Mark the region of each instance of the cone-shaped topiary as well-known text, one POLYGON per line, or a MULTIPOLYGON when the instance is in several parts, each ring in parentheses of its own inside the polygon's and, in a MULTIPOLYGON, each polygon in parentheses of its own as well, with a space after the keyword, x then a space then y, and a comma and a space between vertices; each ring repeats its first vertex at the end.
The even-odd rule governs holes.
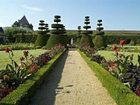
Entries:
POLYGON ((78 26, 78 33, 76 41, 76 44, 79 46, 82 35, 81 37, 81 26, 78 26))
POLYGON ((91 26, 89 26, 90 22, 89 16, 86 16, 85 18, 85 22, 84 22, 85 24, 86 25, 82 27, 86 30, 82 31, 82 36, 80 42, 80 47, 82 47, 86 45, 87 46, 94 47, 94 45, 92 41, 91 35, 89 34, 92 34, 92 31, 87 30, 91 28, 91 26))
POLYGON ((48 24, 46 24, 45 25, 44 20, 40 20, 39 26, 38 29, 39 29, 37 38, 35 43, 35 47, 40 48, 46 45, 47 41, 49 37, 50 36, 46 34, 49 32, 48 28, 48 24))
POLYGON ((95 48, 100 49, 105 48, 106 47, 105 36, 104 38, 104 33, 103 29, 104 29, 102 26, 102 20, 98 20, 96 31, 95 36, 93 40, 93 42, 95 46, 95 48))
POLYGON ((57 22, 53 24, 50 26, 54 29, 51 30, 51 34, 49 39, 46 45, 46 48, 49 49, 53 47, 58 44, 64 45, 64 47, 67 43, 67 39, 66 41, 67 37, 65 34, 66 32, 65 26, 63 24, 59 24, 60 21, 61 23, 61 17, 57 15, 55 16, 54 17, 54 22, 57 22))

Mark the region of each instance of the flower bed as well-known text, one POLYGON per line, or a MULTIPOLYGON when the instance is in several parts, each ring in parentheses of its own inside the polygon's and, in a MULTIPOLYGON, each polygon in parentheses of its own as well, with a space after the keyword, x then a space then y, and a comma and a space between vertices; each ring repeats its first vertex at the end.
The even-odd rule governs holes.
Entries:
POLYGON ((111 75, 110 74, 110 73, 99 64, 94 61, 93 60, 92 62, 90 57, 86 57, 88 56, 82 52, 79 51, 84 60, 85 60, 90 67, 96 74, 96 75, 101 82, 102 82, 103 86, 107 89, 109 93, 116 102, 119 105, 140 105, 140 98, 133 92, 127 87, 121 83, 118 79, 111 75))
MULTIPOLYGON (((89 48, 91 47, 86 46, 80 49, 86 54, 86 56, 90 58, 90 60, 96 62, 102 66, 104 68, 97 68, 100 66, 94 63, 93 63, 92 67, 93 69, 93 64, 96 70, 107 70, 109 74, 111 74, 113 76, 125 85, 128 86, 124 88, 122 90, 118 88, 117 88, 118 91, 122 91, 122 95, 124 95, 126 98, 123 99, 125 99, 127 98, 127 94, 129 97, 129 93, 134 94, 133 92, 135 92, 139 97, 140 95, 140 56, 138 56, 138 59, 139 65, 134 65, 133 61, 132 63, 133 58, 133 54, 131 55, 127 55, 121 54, 120 55, 119 50, 121 46, 122 48, 125 43, 125 40, 122 40, 121 39, 119 47, 118 45, 113 45, 113 49, 115 58, 116 59, 108 61, 103 57, 101 56, 96 53, 97 51, 93 48, 89 48), (127 87, 129 87, 132 91, 129 90, 127 87), (123 93, 124 90, 124 94, 123 93)), ((115 91, 113 90, 109 90, 112 95, 116 101, 117 102, 121 104, 118 105, 138 105, 132 103, 136 103, 130 99, 129 103, 128 104, 124 103, 121 103, 119 99, 119 102, 117 98, 122 97, 119 93, 117 93, 113 94, 111 93, 115 91), (115 94, 118 96, 116 98, 115 94)), ((103 76, 104 75, 99 73, 99 79, 101 74, 105 80, 106 79, 111 82, 106 84, 108 84, 112 83, 113 85, 113 82, 112 82, 105 77, 103 76)), ((139 103, 140 99, 138 97, 134 96, 134 100, 136 98, 135 102, 136 101, 138 101, 139 103)), ((108 89, 116 89, 116 88, 109 87, 107 86, 108 89)), ((108 81, 104 81, 102 82, 106 82, 108 81)), ((106 77, 108 75, 107 73, 106 77)), ((88 60, 87 62, 89 62, 88 60)), ((115 84, 115 81, 114 82, 115 84)), ((133 95, 132 96, 133 98, 133 95)))
POLYGON ((7 105, 17 105, 20 100, 20 103, 25 94, 25 97, 28 92, 30 93, 31 89, 30 91, 27 89, 33 88, 33 90, 35 90, 34 88, 38 87, 40 83, 41 83, 44 76, 54 64, 60 56, 64 50, 64 47, 62 47, 58 46, 50 50, 50 52, 47 52, 43 54, 36 58, 32 57, 30 58, 30 62, 27 57, 28 57, 28 51, 24 51, 24 57, 20 57, 21 61, 20 67, 12 58, 12 51, 8 50, 10 49, 5 49, 6 52, 9 52, 9 56, 12 62, 12 64, 8 64, 7 66, 7 70, 1 71, 0 77, 1 81, 0 86, 1 98, 6 98, 2 99, 1 104, 5 105, 5 103, 11 103, 7 105), (6 97, 7 94, 9 94, 8 96, 6 97), (9 93, 11 94, 8 93, 11 92, 13 93, 9 93))

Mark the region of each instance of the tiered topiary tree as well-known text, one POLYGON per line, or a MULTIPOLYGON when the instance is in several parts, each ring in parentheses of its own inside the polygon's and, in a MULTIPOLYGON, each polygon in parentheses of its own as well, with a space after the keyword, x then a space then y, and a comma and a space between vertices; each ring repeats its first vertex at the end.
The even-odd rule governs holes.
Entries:
POLYGON ((35 44, 36 47, 40 48, 46 45, 47 41, 49 37, 50 36, 46 34, 49 32, 48 25, 49 24, 45 24, 44 20, 40 20, 39 26, 38 29, 39 29, 37 38, 35 44))
POLYGON ((81 36, 81 26, 78 26, 78 33, 76 41, 76 44, 79 45, 80 44, 81 36))
POLYGON ((93 44, 91 36, 92 32, 92 31, 87 30, 91 28, 91 26, 89 26, 90 22, 90 20, 89 16, 86 16, 85 19, 85 23, 84 21, 85 25, 85 26, 82 27, 86 30, 82 31, 82 36, 80 42, 80 47, 87 46, 94 47, 94 44, 93 44))
POLYGON ((102 20, 98 20, 96 31, 95 38, 94 36, 93 42, 95 46, 95 48, 100 49, 102 49, 106 47, 105 36, 104 38, 104 33, 103 29, 104 29, 102 26, 102 20))
POLYGON ((59 24, 60 21, 61 23, 61 16, 56 15, 55 17, 54 15, 54 21, 55 23, 50 26, 54 29, 51 30, 51 34, 49 39, 46 45, 46 48, 49 49, 53 47, 58 44, 66 45, 67 41, 66 38, 67 40, 65 33, 66 33, 65 26, 63 24, 59 24))

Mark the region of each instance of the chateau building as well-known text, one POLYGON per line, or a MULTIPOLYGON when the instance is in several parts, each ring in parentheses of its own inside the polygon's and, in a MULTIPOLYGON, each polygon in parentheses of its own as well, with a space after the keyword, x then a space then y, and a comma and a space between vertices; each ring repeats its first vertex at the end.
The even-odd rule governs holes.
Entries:
POLYGON ((33 25, 29 23, 26 17, 27 16, 23 16, 20 20, 14 22, 12 26, 13 27, 19 27, 24 28, 28 28, 32 30, 33 30, 33 25))

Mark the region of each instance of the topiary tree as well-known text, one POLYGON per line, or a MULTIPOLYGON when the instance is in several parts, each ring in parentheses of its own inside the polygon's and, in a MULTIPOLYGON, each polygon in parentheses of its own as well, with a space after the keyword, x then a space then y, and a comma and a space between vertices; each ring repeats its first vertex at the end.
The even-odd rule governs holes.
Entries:
POLYGON ((45 46, 49 37, 50 36, 46 34, 49 32, 48 25, 49 24, 45 24, 44 21, 45 20, 40 20, 39 26, 38 29, 39 29, 37 39, 36 38, 35 46, 40 48, 41 47, 45 46))
POLYGON ((104 33, 103 29, 104 29, 102 26, 102 20, 98 20, 96 31, 95 36, 93 40, 93 42, 95 46, 95 48, 100 49, 105 48, 106 47, 105 36, 104 38, 104 33))
POLYGON ((67 40, 66 41, 67 37, 65 34, 66 34, 66 30, 64 25, 63 24, 59 24, 60 21, 61 23, 61 17, 57 15, 55 16, 54 17, 54 21, 55 23, 50 26, 54 29, 51 30, 51 34, 49 39, 46 45, 46 48, 49 49, 53 47, 58 44, 62 44, 62 45, 66 46, 67 40))
POLYGON ((91 28, 91 26, 89 26, 90 22, 89 16, 86 16, 85 18, 85 22, 84 22, 85 24, 86 25, 82 27, 86 30, 82 31, 82 36, 80 42, 80 47, 82 47, 86 45, 87 46, 94 47, 94 45, 92 41, 91 35, 89 34, 92 34, 92 31, 87 30, 91 28))
POLYGON ((78 33, 76 41, 76 44, 79 45, 80 44, 81 36, 81 26, 78 26, 78 33))

